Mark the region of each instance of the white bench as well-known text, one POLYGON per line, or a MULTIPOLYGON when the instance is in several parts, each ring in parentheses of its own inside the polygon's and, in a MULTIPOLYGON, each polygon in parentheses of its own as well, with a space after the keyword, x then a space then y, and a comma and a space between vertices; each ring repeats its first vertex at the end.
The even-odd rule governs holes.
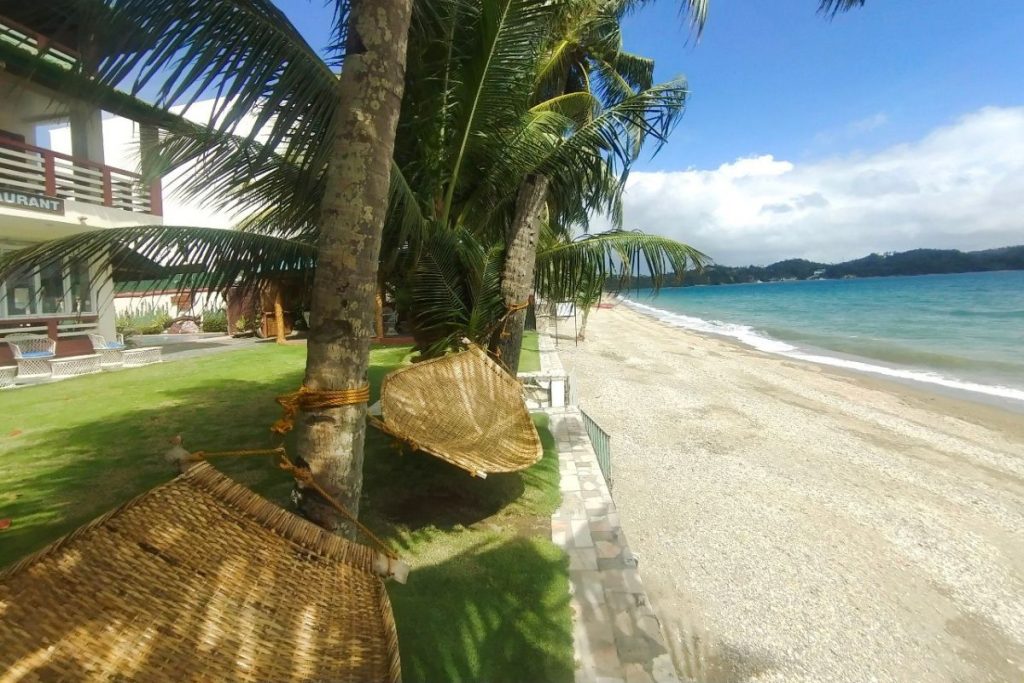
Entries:
POLYGON ((17 366, 17 379, 21 382, 49 379, 50 369, 48 362, 56 356, 56 342, 45 335, 37 335, 17 333, 8 335, 4 340, 8 343, 17 366))
POLYGON ((97 354, 83 355, 53 358, 48 360, 52 378, 57 379, 101 372, 101 356, 97 354))
POLYGON ((141 347, 143 348, 125 349, 122 351, 123 357, 123 367, 127 368, 144 366, 149 364, 162 362, 161 347, 141 347))
POLYGON ((127 348, 122 341, 108 343, 102 335, 90 334, 88 336, 94 352, 100 355, 102 367, 109 369, 125 367, 126 368, 137 367, 161 361, 161 347, 127 348))

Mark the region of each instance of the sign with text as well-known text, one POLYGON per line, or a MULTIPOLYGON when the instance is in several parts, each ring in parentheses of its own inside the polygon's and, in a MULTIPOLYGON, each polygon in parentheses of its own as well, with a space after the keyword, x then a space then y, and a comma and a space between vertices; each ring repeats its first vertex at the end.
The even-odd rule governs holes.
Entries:
POLYGON ((64 201, 61 199, 38 194, 0 187, 0 206, 7 206, 20 209, 65 215, 64 201))

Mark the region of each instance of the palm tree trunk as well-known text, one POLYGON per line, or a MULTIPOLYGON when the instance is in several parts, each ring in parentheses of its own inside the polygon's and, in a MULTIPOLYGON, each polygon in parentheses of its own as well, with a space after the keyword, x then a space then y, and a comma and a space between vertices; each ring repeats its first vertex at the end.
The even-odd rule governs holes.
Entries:
POLYGON ((276 334, 276 344, 285 344, 286 340, 281 287, 279 283, 276 287, 274 301, 274 311, 276 334))
POLYGON ((577 336, 577 341, 585 341, 585 333, 589 314, 591 309, 591 305, 584 305, 582 316, 581 324, 577 336))
MULTIPOLYGON (((374 303, 381 238, 387 205, 391 162, 402 96, 412 0, 355 0, 351 4, 346 55, 338 86, 338 108, 332 136, 332 153, 326 173, 327 190, 321 203, 319 258, 313 285, 311 315, 304 386, 313 390, 340 390, 361 388, 366 383, 370 343, 374 333, 374 303)), ((297 418, 298 453, 321 487, 354 514, 358 513, 361 492, 366 405, 360 404, 305 411, 297 418)), ((313 494, 304 495, 301 489, 297 491, 302 512, 326 529, 351 536, 352 530, 345 520, 313 494)))
POLYGON ((519 191, 514 215, 506 241, 507 245, 501 287, 502 296, 506 306, 513 311, 506 320, 503 334, 493 342, 492 346, 501 361, 513 375, 517 374, 521 347, 527 312, 525 305, 533 289, 537 250, 542 212, 549 182, 545 176, 532 175, 525 180, 519 191))

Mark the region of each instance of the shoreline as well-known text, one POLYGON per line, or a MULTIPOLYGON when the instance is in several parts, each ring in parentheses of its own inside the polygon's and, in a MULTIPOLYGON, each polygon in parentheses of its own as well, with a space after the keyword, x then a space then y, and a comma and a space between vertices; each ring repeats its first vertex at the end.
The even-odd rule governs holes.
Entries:
MULTIPOLYGON (((625 299, 616 304, 643 318, 657 323, 668 329, 722 342, 745 351, 813 366, 840 376, 868 382, 877 382, 879 387, 888 387, 895 390, 907 390, 929 401, 938 398, 990 407, 1012 415, 1024 415, 1024 400, 931 382, 918 378, 902 377, 816 360, 822 358, 870 365, 883 369, 901 371, 904 367, 884 365, 881 360, 854 356, 831 350, 812 347, 796 347, 796 354, 760 349, 735 337, 711 331, 697 330, 673 324, 661 319, 657 315, 633 308, 636 303, 647 308, 647 304, 625 299)), ((972 380, 943 377, 958 383, 977 384, 972 380)), ((1013 387, 990 385, 978 385, 1022 391, 1013 387)), ((922 371, 907 369, 907 371, 917 373, 922 371)), ((667 315, 673 312, 664 310, 667 315)))
POLYGON ((582 406, 612 437, 615 500, 683 680, 835 681, 888 680, 1017 680, 1024 675, 1024 420, 1006 409, 881 378, 752 349, 741 342, 676 327, 623 306, 593 311, 585 343, 560 343, 559 354, 576 379, 582 406))

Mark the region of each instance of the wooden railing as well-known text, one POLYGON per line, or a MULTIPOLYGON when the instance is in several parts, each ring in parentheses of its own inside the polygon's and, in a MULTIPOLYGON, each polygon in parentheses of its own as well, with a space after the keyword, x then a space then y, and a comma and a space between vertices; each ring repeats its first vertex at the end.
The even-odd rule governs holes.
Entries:
POLYGON ((63 199, 153 215, 162 215, 162 191, 159 179, 145 185, 138 174, 38 147, 7 138, 0 138, 0 186, 63 199))
POLYGON ((80 60, 80 55, 74 50, 55 41, 7 17, 0 15, 0 40, 15 45, 65 69, 73 69, 80 60))

